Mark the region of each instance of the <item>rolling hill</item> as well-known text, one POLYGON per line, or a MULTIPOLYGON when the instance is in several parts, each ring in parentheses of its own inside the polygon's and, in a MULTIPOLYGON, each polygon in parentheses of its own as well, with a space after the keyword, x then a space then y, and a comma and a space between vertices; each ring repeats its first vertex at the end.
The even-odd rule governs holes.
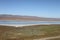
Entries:
POLYGON ((25 21, 60 21, 60 18, 49 18, 41 17, 31 16, 27 16, 15 15, 11 15, 5 14, 1 14, 0 16, 0 20, 14 20, 25 21))

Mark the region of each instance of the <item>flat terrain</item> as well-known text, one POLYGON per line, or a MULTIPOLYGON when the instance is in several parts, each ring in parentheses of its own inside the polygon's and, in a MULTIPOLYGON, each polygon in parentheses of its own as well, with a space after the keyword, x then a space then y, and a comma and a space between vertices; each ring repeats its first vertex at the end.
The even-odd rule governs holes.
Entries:
MULTIPOLYGON (((7 26, 0 26, 0 40, 29 40, 40 39, 44 38, 53 37, 60 36, 60 25, 37 25, 33 26, 29 26, 19 27, 7 26)), ((56 38, 50 40, 58 40, 59 39, 60 40, 60 38, 58 38, 54 39, 56 38)))

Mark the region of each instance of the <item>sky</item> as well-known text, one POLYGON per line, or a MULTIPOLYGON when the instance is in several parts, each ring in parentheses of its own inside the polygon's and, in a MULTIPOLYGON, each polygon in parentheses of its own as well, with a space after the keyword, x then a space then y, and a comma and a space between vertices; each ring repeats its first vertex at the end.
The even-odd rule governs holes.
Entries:
POLYGON ((32 16, 45 17, 58 18, 60 18, 60 0, 0 0, 0 16, 2 14, 6 14, 19 15, 23 15, 32 16))

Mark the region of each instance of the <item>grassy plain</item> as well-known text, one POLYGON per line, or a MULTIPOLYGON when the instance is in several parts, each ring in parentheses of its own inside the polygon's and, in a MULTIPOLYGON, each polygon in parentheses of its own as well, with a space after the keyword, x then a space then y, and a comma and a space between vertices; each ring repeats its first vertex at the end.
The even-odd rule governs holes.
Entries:
MULTIPOLYGON (((57 25, 41 25, 29 26, 19 27, 7 26, 1 26, 0 24, 0 40, 30 40, 43 38, 48 37, 59 36, 60 34, 60 25, 59 24, 57 25)), ((60 38, 59 37, 59 39, 60 39, 60 38)))

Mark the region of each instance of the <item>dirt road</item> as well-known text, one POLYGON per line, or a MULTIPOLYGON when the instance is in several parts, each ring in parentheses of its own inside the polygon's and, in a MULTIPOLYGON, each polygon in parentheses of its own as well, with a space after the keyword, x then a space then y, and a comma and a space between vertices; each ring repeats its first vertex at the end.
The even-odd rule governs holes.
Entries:
POLYGON ((47 40, 51 39, 60 38, 60 36, 56 36, 54 37, 50 37, 38 39, 33 39, 36 40, 47 40))

